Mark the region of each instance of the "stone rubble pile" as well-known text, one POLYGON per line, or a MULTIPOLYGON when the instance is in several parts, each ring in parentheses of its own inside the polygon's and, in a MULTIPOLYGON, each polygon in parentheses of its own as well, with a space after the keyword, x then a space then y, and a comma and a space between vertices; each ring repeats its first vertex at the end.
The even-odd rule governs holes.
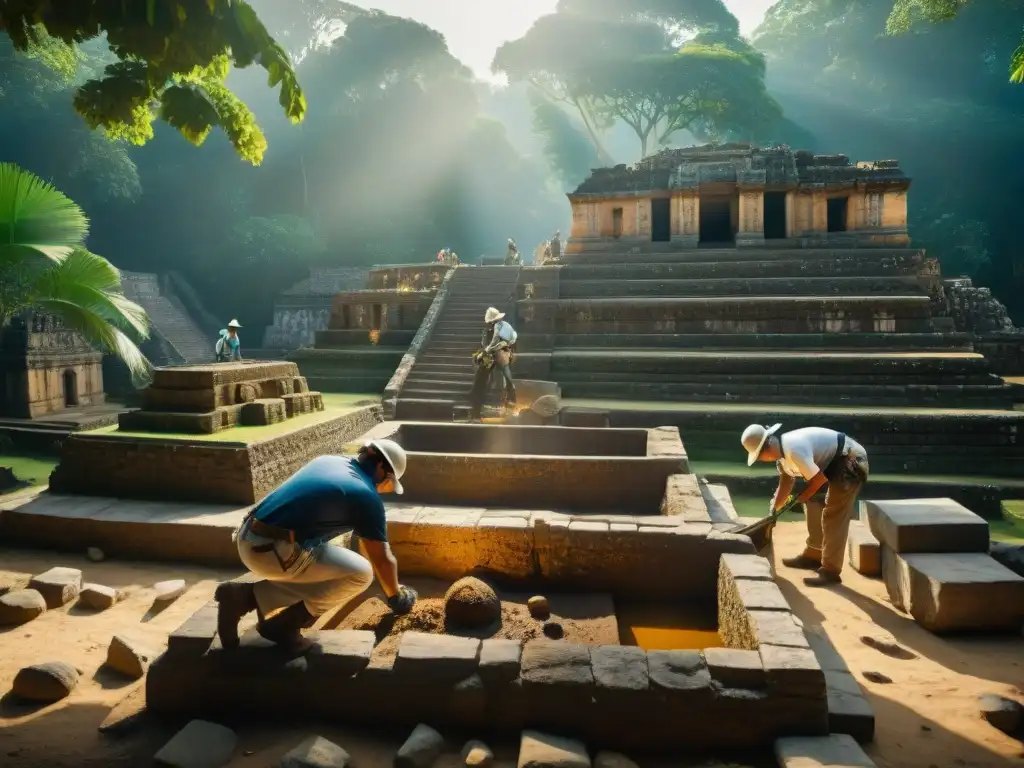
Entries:
POLYGON ((1011 333, 1017 331, 1003 304, 993 296, 990 289, 986 287, 976 287, 969 278, 955 278, 943 282, 940 311, 942 315, 953 319, 956 331, 976 334, 1011 333))

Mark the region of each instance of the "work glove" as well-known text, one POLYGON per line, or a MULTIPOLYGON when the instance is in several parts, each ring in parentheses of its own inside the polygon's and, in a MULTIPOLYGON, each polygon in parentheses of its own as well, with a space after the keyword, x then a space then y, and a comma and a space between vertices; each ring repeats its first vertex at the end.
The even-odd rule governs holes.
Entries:
POLYGON ((400 585, 398 592, 387 600, 389 608, 397 615, 404 615, 410 612, 418 598, 416 591, 403 585, 400 585))

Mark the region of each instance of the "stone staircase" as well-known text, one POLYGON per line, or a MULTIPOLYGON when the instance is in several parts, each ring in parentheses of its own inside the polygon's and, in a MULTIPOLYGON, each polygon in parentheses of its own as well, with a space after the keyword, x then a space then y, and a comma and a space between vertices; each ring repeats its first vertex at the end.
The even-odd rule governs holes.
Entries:
MULTIPOLYGON (((450 282, 447 298, 426 347, 416 361, 399 396, 394 418, 410 420, 421 419, 451 420, 453 405, 465 402, 472 385, 474 370, 471 356, 480 346, 484 315, 488 307, 494 306, 512 316, 520 271, 520 267, 490 266, 464 266, 457 269, 450 282)), ((490 402, 498 402, 498 387, 492 386, 490 402)))
POLYGON ((146 310, 155 332, 164 338, 187 364, 214 362, 214 339, 209 338, 199 327, 176 298, 162 290, 158 276, 153 274, 124 272, 121 276, 126 297, 139 304, 146 310))

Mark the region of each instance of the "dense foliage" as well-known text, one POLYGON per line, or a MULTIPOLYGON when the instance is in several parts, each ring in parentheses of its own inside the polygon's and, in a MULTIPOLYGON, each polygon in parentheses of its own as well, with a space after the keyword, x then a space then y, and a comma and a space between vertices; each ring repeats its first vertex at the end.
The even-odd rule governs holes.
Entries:
POLYGON ((99 0, 48 2, 41 0, 11 0, 0 5, 0 28, 19 52, 85 43, 104 35, 115 58, 102 72, 77 86, 73 105, 91 128, 102 128, 108 135, 141 145, 154 137, 153 123, 159 117, 196 145, 202 144, 215 126, 222 128, 239 154, 255 165, 261 161, 268 145, 249 107, 225 84, 230 67, 244 68, 256 63, 267 71, 269 87, 278 88, 280 105, 291 120, 299 123, 305 114, 306 102, 287 53, 270 35, 253 8, 242 0, 148 0, 128 3, 99 0))

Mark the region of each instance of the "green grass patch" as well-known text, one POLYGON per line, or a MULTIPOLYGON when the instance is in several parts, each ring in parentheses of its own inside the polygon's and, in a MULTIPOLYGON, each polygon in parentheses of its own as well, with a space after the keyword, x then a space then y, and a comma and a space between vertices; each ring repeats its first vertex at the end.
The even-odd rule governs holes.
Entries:
POLYGON ((323 394, 325 411, 302 415, 276 424, 261 426, 241 426, 228 429, 212 434, 156 432, 122 431, 115 425, 87 431, 82 434, 101 435, 129 439, 148 439, 197 441, 201 442, 252 443, 276 437, 339 417, 356 409, 356 403, 365 401, 380 402, 380 394, 332 393, 323 394))
POLYGON ((27 482, 34 486, 44 486, 48 484, 50 474, 59 462, 56 457, 39 455, 8 453, 0 453, 0 466, 12 468, 16 479, 23 482, 27 482))

